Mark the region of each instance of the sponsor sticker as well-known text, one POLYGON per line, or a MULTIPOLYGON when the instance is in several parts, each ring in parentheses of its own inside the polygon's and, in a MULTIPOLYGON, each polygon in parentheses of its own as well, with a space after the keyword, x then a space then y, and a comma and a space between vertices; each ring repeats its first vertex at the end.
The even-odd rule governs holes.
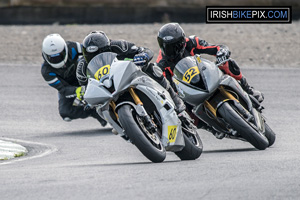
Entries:
POLYGON ((163 39, 167 41, 171 40, 175 37, 171 36, 165 36, 163 39))
POLYGON ((98 47, 96 46, 88 46, 86 49, 87 52, 92 53, 96 52, 98 49, 98 47))

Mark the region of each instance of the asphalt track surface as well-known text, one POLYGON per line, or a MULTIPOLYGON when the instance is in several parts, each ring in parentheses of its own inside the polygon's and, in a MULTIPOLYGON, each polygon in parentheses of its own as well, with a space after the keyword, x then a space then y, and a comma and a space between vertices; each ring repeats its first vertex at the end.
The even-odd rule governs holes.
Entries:
POLYGON ((40 75, 40 66, 36 65, 0 64, 1 105, 0 126, 1 139, 10 138, 26 147, 29 151, 28 155, 20 158, 0 162, 0 174, 1 180, 0 199, 137 199, 299 199, 300 191, 300 163, 299 124, 300 106, 299 99, 300 69, 292 68, 281 69, 273 68, 248 68, 243 70, 250 83, 265 94, 265 114, 269 124, 277 134, 277 139, 274 146, 263 151, 256 150, 249 144, 245 142, 225 139, 220 141, 207 132, 199 130, 204 146, 204 151, 200 158, 194 161, 181 161, 172 153, 168 153, 165 162, 156 164, 150 162, 132 145, 126 142, 121 138, 112 134, 110 126, 102 128, 95 119, 81 119, 70 122, 63 122, 58 114, 57 101, 57 92, 46 84, 40 75))

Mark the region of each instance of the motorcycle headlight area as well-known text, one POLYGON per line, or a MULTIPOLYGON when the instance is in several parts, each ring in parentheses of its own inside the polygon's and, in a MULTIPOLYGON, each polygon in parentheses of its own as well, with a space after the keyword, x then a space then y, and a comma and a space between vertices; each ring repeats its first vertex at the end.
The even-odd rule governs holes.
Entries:
POLYGON ((100 79, 100 83, 102 83, 105 88, 110 92, 113 93, 115 90, 113 82, 112 78, 111 80, 107 74, 106 76, 105 76, 100 79))
POLYGON ((103 84, 106 88, 110 88, 112 85, 112 80, 111 80, 107 78, 108 79, 103 80, 102 84, 103 82, 103 84))

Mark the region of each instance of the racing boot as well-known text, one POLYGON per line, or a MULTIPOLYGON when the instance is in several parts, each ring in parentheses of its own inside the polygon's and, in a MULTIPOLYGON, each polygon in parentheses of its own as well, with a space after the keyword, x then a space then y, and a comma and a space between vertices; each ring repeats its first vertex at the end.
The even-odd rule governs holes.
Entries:
POLYGON ((143 71, 156 81, 164 88, 168 91, 175 104, 175 110, 177 113, 178 114, 185 110, 186 108, 185 104, 184 103, 179 97, 170 84, 170 82, 164 77, 163 72, 157 65, 150 63, 148 66, 143 68, 143 71))
POLYGON ((178 117, 182 123, 182 126, 188 129, 197 129, 197 128, 194 124, 195 121, 192 119, 188 113, 189 112, 185 112, 186 108, 186 106, 184 102, 183 101, 173 89, 171 86, 168 89, 168 91, 175 104, 175 110, 178 116, 178 117))
POLYGON ((259 104, 260 103, 264 100, 264 96, 263 93, 259 92, 261 91, 256 90, 248 84, 248 83, 245 77, 243 76, 240 81, 240 84, 243 89, 249 94, 253 96, 254 98, 258 100, 259 104))
POLYGON ((175 108, 176 106, 175 110, 177 114, 181 113, 182 112, 186 109, 186 107, 183 101, 173 89, 170 85, 167 90, 169 93, 175 104, 175 108))

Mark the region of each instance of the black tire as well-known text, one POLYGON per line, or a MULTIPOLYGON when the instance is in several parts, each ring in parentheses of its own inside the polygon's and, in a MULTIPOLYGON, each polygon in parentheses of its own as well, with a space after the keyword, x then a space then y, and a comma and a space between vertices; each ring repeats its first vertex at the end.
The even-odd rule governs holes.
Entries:
POLYGON ((139 149, 141 153, 151 161, 155 163, 163 162, 166 157, 166 151, 162 144, 160 139, 158 135, 156 135, 156 143, 151 140, 147 135, 146 129, 140 125, 140 121, 138 121, 139 117, 136 113, 134 109, 129 105, 122 105, 118 110, 118 114, 120 122, 125 131, 126 134, 130 139, 135 146, 139 149))
POLYGON ((263 134, 258 132, 233 108, 231 106, 229 103, 225 102, 219 107, 218 112, 225 121, 232 126, 232 128, 236 130, 239 134, 256 148, 260 150, 263 150, 267 148, 269 144, 268 139, 263 134))
POLYGON ((269 143, 268 147, 272 146, 274 143, 276 139, 276 135, 273 131, 266 122, 265 124, 265 135, 269 142, 269 143))
POLYGON ((183 130, 183 135, 185 143, 185 147, 180 151, 174 153, 182 160, 194 160, 198 158, 199 158, 202 153, 203 149, 203 145, 199 135, 197 131, 195 129, 196 134, 195 135, 187 133, 183 130))

